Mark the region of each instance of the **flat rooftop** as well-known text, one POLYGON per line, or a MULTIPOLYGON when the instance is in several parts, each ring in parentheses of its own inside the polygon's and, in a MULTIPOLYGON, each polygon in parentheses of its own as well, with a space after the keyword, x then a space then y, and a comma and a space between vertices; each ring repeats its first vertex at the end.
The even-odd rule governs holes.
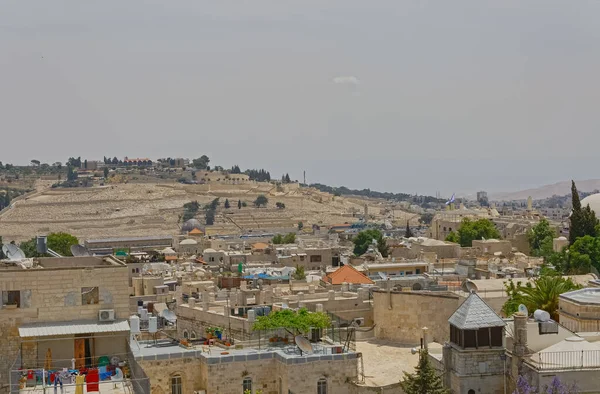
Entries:
POLYGON ((148 341, 129 344, 136 361, 151 361, 181 358, 197 358, 208 364, 219 364, 231 362, 248 361, 277 358, 281 362, 288 364, 293 364, 324 360, 330 361, 356 358, 358 353, 352 352, 332 354, 331 349, 337 345, 325 345, 319 344, 313 345, 314 350, 312 354, 300 354, 296 346, 291 344, 279 347, 272 346, 266 340, 264 347, 258 348, 226 349, 216 346, 210 346, 198 345, 190 347, 184 347, 170 340, 161 340, 156 343, 152 341, 148 341))
MULTIPOLYGON (((103 394, 128 394, 132 391, 123 387, 128 384, 126 378, 125 383, 121 382, 116 383, 109 381, 104 381, 99 383, 99 392, 103 394)), ((44 392, 49 393, 54 393, 54 386, 46 386, 45 392, 40 383, 35 387, 30 387, 24 388, 19 390, 19 393, 24 394, 40 393, 44 392)), ((76 394, 76 388, 75 384, 69 384, 63 383, 64 392, 60 390, 60 385, 58 391, 67 394, 76 394)), ((84 393, 86 389, 84 385, 84 393)))
POLYGON ((577 290, 561 294, 559 297, 579 304, 588 305, 600 305, 600 288, 586 288, 577 290))
MULTIPOLYGON (((399 382, 402 378, 403 372, 414 373, 414 367, 418 365, 419 358, 418 354, 412 354, 411 349, 415 346, 400 345, 395 342, 376 339, 372 339, 367 341, 356 341, 356 351, 362 353, 365 379, 364 385, 371 387, 385 386, 399 382)), ((435 343, 429 343, 429 353, 441 353, 442 345, 435 343)))

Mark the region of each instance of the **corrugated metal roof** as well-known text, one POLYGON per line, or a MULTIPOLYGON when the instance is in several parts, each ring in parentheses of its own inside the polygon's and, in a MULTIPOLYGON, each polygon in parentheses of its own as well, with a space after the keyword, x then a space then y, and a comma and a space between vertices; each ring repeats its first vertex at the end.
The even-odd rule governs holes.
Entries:
POLYGON ((503 327, 506 323, 475 293, 471 293, 467 299, 463 303, 454 313, 449 319, 449 323, 462 330, 476 330, 480 328, 497 327, 503 327))
POLYGON ((49 323, 45 323, 25 324, 18 328, 20 337, 40 337, 53 336, 98 333, 105 333, 131 331, 127 320, 108 322, 86 321, 63 322, 49 323))

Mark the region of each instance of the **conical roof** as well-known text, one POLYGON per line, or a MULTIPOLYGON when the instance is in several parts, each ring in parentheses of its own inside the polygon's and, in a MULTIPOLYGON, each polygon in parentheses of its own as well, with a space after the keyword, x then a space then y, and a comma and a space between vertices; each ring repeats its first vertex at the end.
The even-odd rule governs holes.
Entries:
POLYGON ((471 293, 461 306, 459 307, 449 319, 449 323, 462 330, 476 330, 481 328, 496 327, 503 327, 505 324, 501 317, 496 314, 493 309, 488 306, 476 293, 471 293))

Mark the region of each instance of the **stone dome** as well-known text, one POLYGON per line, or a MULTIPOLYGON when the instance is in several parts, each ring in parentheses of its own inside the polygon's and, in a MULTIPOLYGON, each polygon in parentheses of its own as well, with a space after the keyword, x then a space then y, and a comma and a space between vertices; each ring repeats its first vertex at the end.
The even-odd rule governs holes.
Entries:
POLYGON ((597 217, 600 217, 600 193, 596 193, 598 194, 593 194, 586 197, 582 200, 581 201, 581 207, 585 207, 589 204, 590 208, 595 212, 597 217))
POLYGON ((195 229, 196 229, 202 230, 202 224, 196 219, 193 218, 188 220, 182 225, 182 232, 189 232, 195 229))
POLYGON ((198 242, 192 239, 185 239, 180 242, 180 245, 197 245, 198 243, 198 242))

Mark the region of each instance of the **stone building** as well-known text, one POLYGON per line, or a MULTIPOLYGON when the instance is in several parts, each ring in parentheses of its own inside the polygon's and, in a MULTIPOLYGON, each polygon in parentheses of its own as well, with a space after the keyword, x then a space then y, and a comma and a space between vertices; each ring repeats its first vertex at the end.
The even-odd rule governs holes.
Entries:
POLYGON ((559 295, 559 313, 561 325, 574 332, 600 332, 600 288, 586 288, 565 293, 559 295))
POLYGON ((206 394, 235 393, 243 393, 246 389, 253 393, 259 389, 266 394, 284 393, 305 394, 321 393, 334 394, 346 394, 353 391, 353 383, 358 377, 358 354, 353 352, 337 353, 337 347, 322 347, 319 351, 309 355, 297 352, 292 344, 287 350, 246 348, 242 349, 221 349, 213 347, 210 352, 196 349, 187 349, 176 345, 155 347, 141 343, 139 347, 131 346, 136 360, 150 379, 153 394, 180 393, 193 393, 205 390, 206 394))
POLYGON ((2 307, 0 311, 0 346, 2 353, 0 360, 0 383, 6 386, 9 382, 9 371, 15 362, 17 368, 34 368, 43 365, 49 348, 52 352, 55 367, 70 367, 73 357, 77 366, 85 366, 89 360, 103 354, 124 354, 127 349, 129 305, 129 279, 127 267, 121 262, 110 257, 72 257, 68 258, 39 258, 28 268, 20 268, 12 263, 0 266, 0 288, 2 292, 2 307))

